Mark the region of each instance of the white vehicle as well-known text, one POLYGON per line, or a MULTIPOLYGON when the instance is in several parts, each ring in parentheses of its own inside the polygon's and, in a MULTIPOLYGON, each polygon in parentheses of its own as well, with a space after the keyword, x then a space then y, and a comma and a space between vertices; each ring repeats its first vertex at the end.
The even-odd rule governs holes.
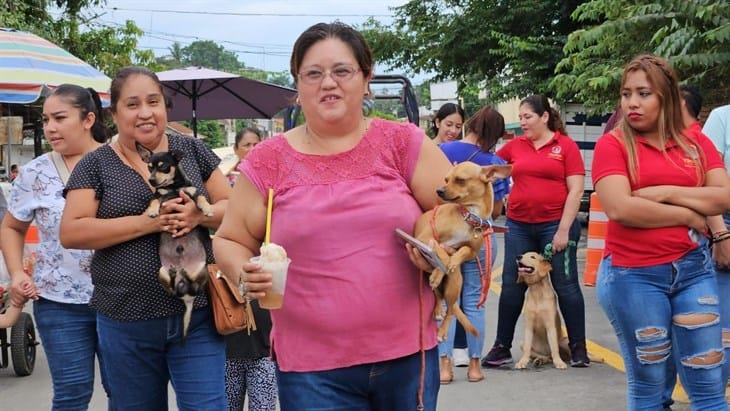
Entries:
POLYGON ((593 157, 593 152, 596 142, 602 135, 607 121, 611 114, 595 115, 587 115, 584 105, 575 103, 567 103, 562 108, 561 113, 561 117, 565 125, 566 132, 577 144, 581 152, 585 165, 585 187, 580 210, 585 212, 589 211, 589 203, 590 195, 593 191, 591 168, 593 157))

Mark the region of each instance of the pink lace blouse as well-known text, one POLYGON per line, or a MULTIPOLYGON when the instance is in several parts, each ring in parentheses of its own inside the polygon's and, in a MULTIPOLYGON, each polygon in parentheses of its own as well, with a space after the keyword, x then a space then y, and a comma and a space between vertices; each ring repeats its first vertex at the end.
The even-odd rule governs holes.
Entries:
MULTIPOLYGON (((417 218, 422 212, 409 187, 423 139, 423 131, 412 125, 374 119, 359 144, 347 152, 325 156, 304 154, 294 150, 283 136, 277 136, 258 145, 245 159, 240 169, 265 197, 269 187, 275 192, 271 240, 285 247, 291 260, 282 310, 272 310, 272 349, 281 370, 298 372, 327 370, 393 359, 412 354, 419 350, 419 272, 410 262, 403 246, 394 233, 396 227, 411 233, 417 218)), ((432 318, 434 299, 424 280, 422 320, 424 328, 424 348, 429 349, 436 345, 436 325, 432 318)))

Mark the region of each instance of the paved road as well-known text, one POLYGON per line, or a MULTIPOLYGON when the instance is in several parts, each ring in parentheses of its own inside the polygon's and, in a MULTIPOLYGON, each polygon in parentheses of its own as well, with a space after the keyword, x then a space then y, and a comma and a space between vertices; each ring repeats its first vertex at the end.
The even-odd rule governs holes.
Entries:
MULTIPOLYGON (((456 368, 455 382, 440 389, 438 410, 455 411, 480 410, 558 411, 573 410, 618 411, 625 409, 625 376, 620 370, 620 360, 617 356, 618 346, 612 330, 605 316, 597 304, 594 288, 585 288, 587 333, 595 353, 607 357, 609 364, 595 364, 586 369, 557 370, 549 366, 538 369, 518 371, 510 368, 485 370, 486 380, 476 383, 469 383, 466 379, 466 368, 456 368)), ((15 377, 11 370, 0 370, 0 411, 44 411, 50 409, 52 394, 50 378, 45 357, 40 348, 35 371, 32 376, 21 378, 15 377)), ((498 298, 494 291, 499 291, 501 278, 497 278, 487 303, 485 351, 489 349, 495 337, 498 298)), ((106 410, 106 405, 103 390, 97 378, 97 386, 89 409, 96 410, 106 410)), ((582 273, 584 251, 579 251, 579 272, 582 273)), ((515 341, 520 341, 522 337, 522 324, 520 320, 515 341)), ((680 404, 673 409, 680 411, 689 410, 688 404, 680 404)), ((175 409, 174 396, 171 392, 170 409, 175 409)), ((512 353, 516 359, 521 353, 516 347, 512 353)), ((584 237, 578 249, 585 246, 584 237)), ((499 255, 497 261, 502 261, 499 255)))

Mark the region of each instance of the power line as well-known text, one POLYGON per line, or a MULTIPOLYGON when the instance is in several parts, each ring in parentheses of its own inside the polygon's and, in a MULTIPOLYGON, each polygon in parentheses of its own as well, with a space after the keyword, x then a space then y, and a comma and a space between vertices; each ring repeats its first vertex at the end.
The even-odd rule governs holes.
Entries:
POLYGON ((181 10, 151 9, 140 9, 113 7, 106 7, 107 10, 120 11, 143 12, 163 13, 182 14, 212 15, 225 16, 242 16, 265 17, 393 17, 393 14, 318 14, 296 13, 263 13, 241 12, 225 12, 181 10))
MULTIPOLYGON (((172 37, 186 38, 198 40, 204 40, 213 41, 217 43, 225 43, 245 47, 269 49, 280 49, 289 52, 292 46, 292 45, 269 43, 248 43, 214 39, 191 35, 164 32, 142 29, 145 34, 148 33, 172 37)), ((116 22, 105 20, 98 20, 118 27, 124 27, 124 25, 116 22)))
MULTIPOLYGON (((258 48, 262 48, 262 51, 256 51, 233 49, 225 49, 228 51, 245 54, 262 55, 280 57, 287 57, 291 54, 287 51, 275 51, 267 52, 265 47, 255 47, 258 48)), ((147 37, 165 41, 180 43, 182 45, 189 45, 193 43, 187 41, 182 41, 176 38, 179 35, 174 35, 174 37, 164 35, 155 35, 143 30, 143 37, 147 37)), ((123 25, 120 24, 102 20, 98 20, 93 22, 89 22, 88 24, 106 28, 112 28, 108 24, 119 27, 123 25)), ((199 40, 208 40, 201 37, 180 35, 179 37, 184 37, 193 38, 199 40)), ((147 48, 162 49, 169 50, 168 48, 160 47, 145 47, 147 48)), ((240 43, 234 43, 232 44, 244 45, 240 43)), ((244 46, 247 47, 254 47, 252 46, 244 46)), ((209 40, 213 41, 217 40, 209 40)))

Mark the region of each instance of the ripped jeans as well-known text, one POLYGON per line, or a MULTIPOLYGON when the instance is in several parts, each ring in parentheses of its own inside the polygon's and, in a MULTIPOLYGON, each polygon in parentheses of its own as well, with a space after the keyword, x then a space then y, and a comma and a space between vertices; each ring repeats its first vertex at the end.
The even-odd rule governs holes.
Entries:
POLYGON ((597 288, 598 300, 617 334, 626 370, 628 388, 627 399, 627 410, 662 410, 662 393, 668 377, 666 363, 671 353, 677 363, 679 376, 690 398, 692 410, 729 410, 725 401, 721 365, 725 362, 719 320, 718 289, 713 264, 706 246, 702 245, 672 263, 633 268, 613 266, 610 255, 602 261, 597 288))

